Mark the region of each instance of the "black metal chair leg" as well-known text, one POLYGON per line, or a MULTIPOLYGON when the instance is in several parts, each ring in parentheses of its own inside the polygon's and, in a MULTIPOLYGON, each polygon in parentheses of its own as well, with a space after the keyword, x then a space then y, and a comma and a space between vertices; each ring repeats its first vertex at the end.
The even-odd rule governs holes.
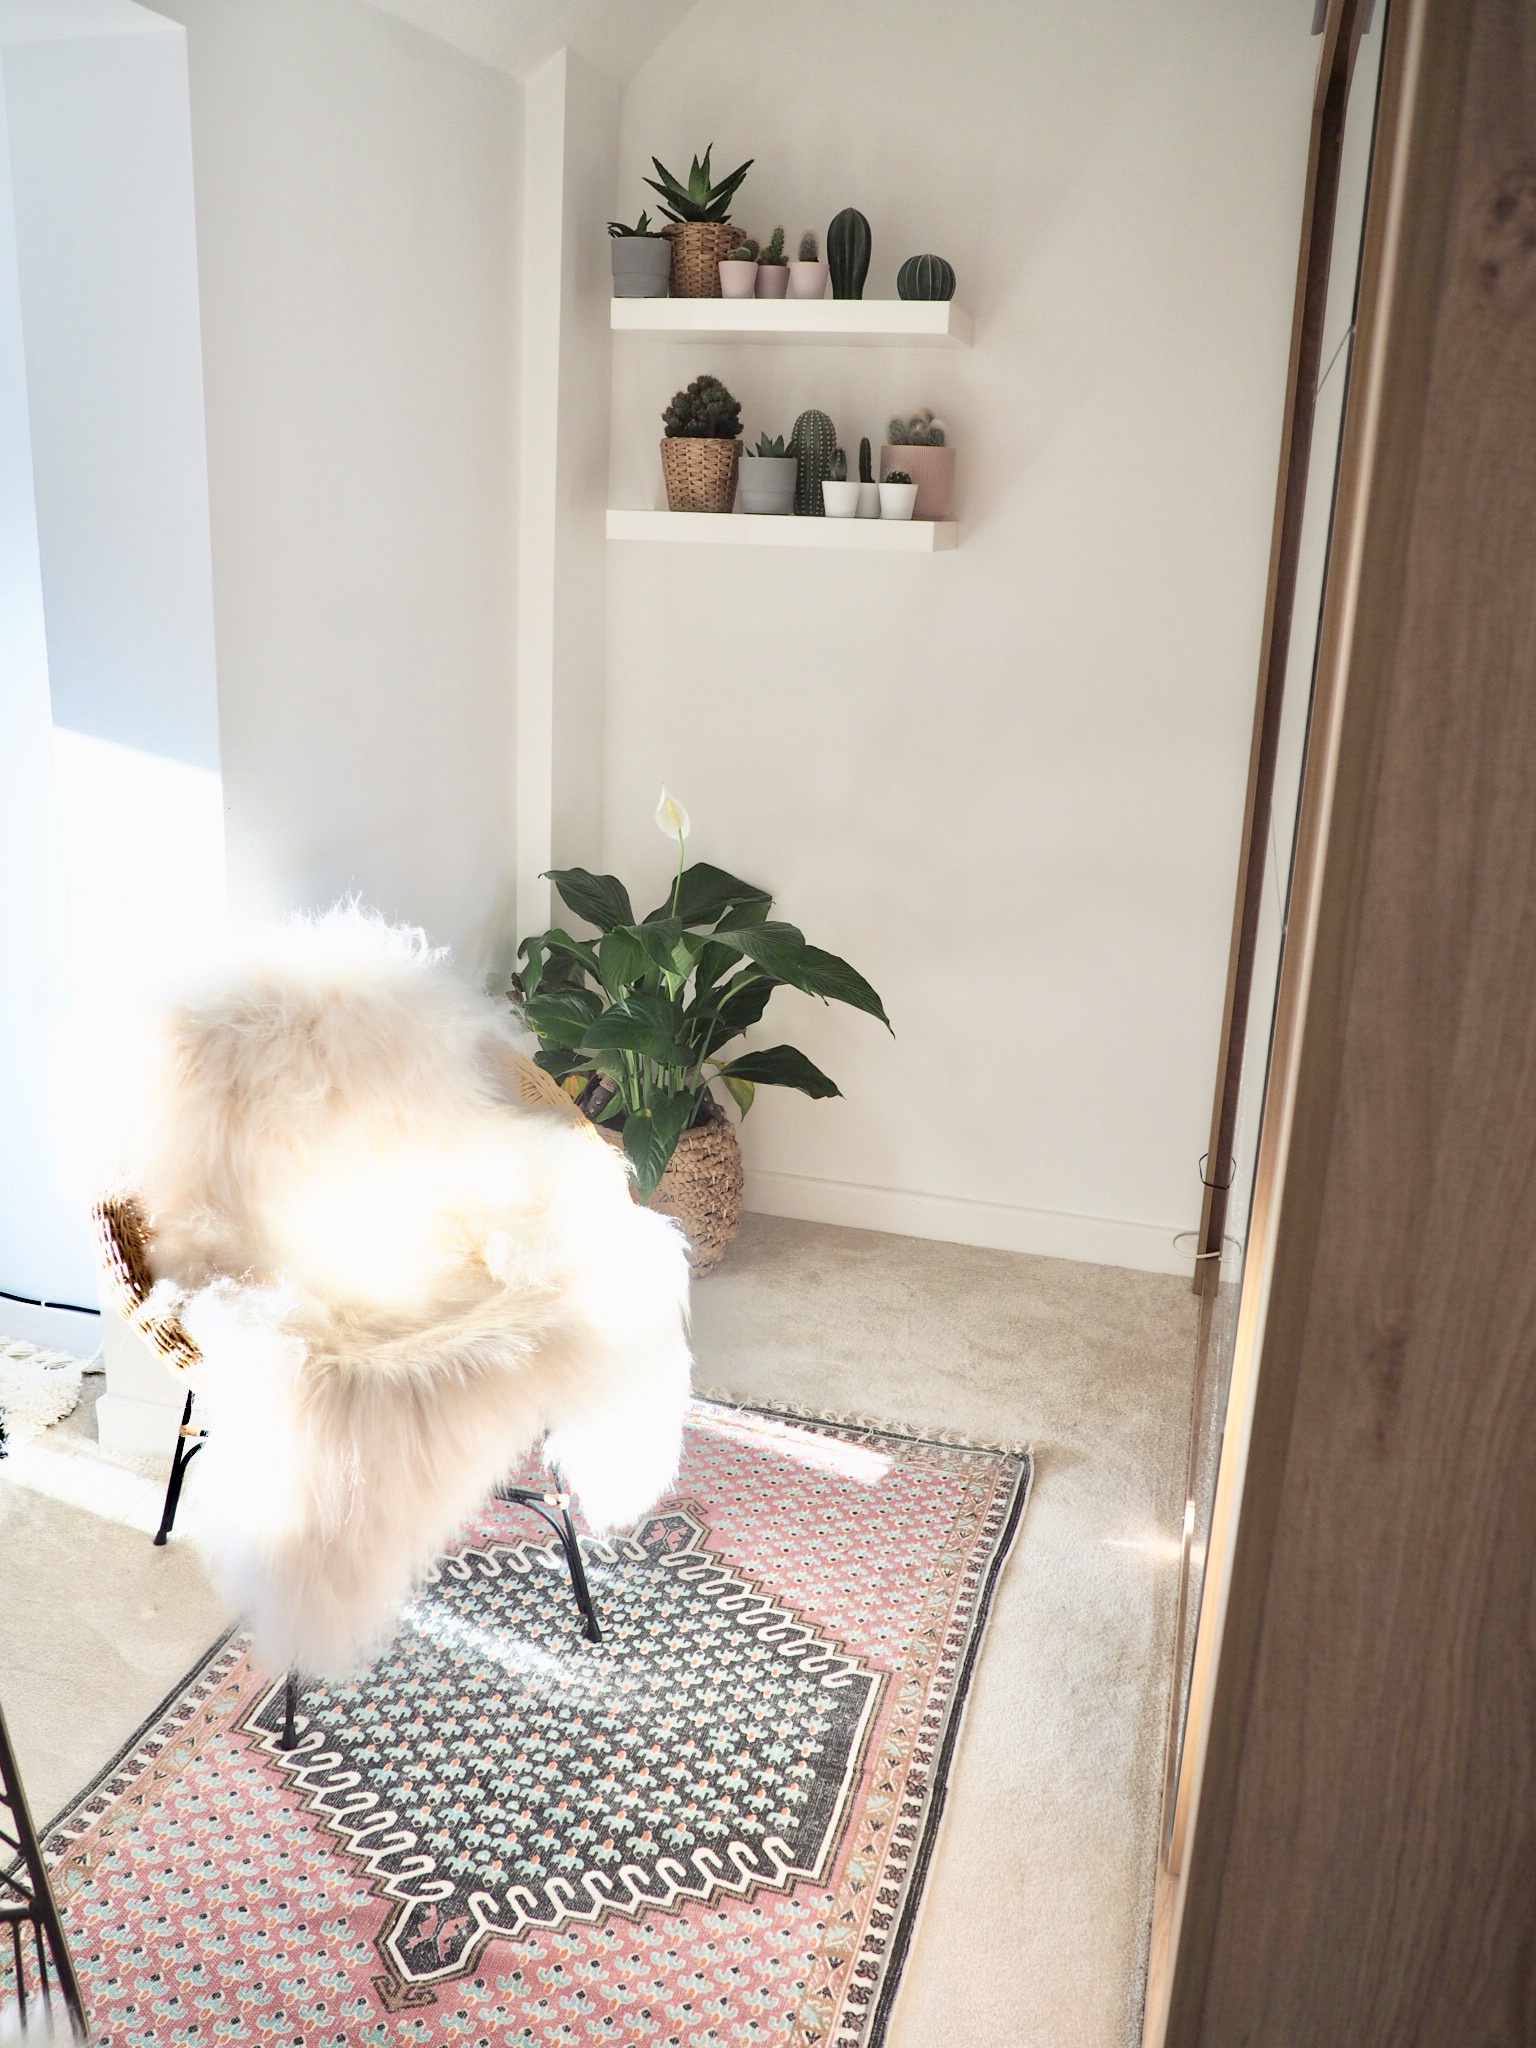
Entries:
POLYGON ((155 1546, 164 1546, 173 1527, 179 1503, 186 1467, 202 1446, 203 1432, 192 1427, 191 1422, 195 1393, 189 1389, 184 1406, 182 1420, 178 1431, 159 1529, 153 1540, 155 1546))
POLYGON ((0 1712, 0 1929, 7 1929, 15 1980, 8 1993, 16 2002, 24 2028, 28 2017, 53 2017, 58 2000, 66 2011, 74 2038, 83 2044, 88 2032, 80 1989, 3 1718, 0 1712), (36 1967, 29 1967, 23 1932, 31 1932, 36 1967), (29 1973, 36 1981, 36 2006, 28 1987, 29 1973))
POLYGON ((569 1505, 561 1508, 561 1540, 571 1578, 573 1591, 578 1607, 584 1618, 584 1631, 588 1641, 597 1642, 602 1640, 594 1602, 590 1590, 569 1505))
POLYGON ((559 1540, 570 1578, 573 1593, 587 1639, 595 1643, 602 1640, 595 1602, 590 1589, 570 1508, 570 1499, 563 1489, 555 1490, 516 1486, 501 1482, 493 1490, 494 1497, 504 1504, 526 1507, 544 1520, 559 1540))
POLYGON ((298 1700, 298 1681, 296 1672, 290 1671, 286 1676, 284 1690, 284 1728, 278 1742, 279 1750, 290 1751, 297 1746, 296 1715, 298 1700))

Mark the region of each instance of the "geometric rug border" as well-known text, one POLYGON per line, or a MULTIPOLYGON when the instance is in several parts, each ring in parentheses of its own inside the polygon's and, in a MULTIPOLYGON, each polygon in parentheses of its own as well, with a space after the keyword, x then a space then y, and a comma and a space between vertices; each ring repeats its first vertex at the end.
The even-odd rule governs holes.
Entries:
MULTIPOLYGON (((949 1776, 970 1696, 971 1684, 1000 1576, 1014 1545, 1033 1486, 1035 1463, 1033 1447, 985 1441, 879 1421, 860 1415, 826 1413, 785 1403, 756 1402, 711 1389, 695 1391, 693 1405, 728 1408, 770 1420, 817 1424, 831 1431, 949 1449, 974 1449, 1005 1458, 1015 1466, 1007 1510, 996 1533, 965 1631, 964 1647, 939 1724, 932 1732, 934 1765, 926 1775, 926 1789, 907 1815, 917 1829, 901 1884, 901 1907, 881 1956, 860 2048, 883 2048, 901 1975, 908 1957, 947 1800, 949 1776)), ((41 1832, 46 1848, 60 1831, 74 1834, 87 1809, 151 1741, 162 1752, 175 1737, 165 1726, 179 1704, 195 1712, 197 1687, 245 1627, 239 1618, 224 1630, 83 1788, 67 1801, 41 1832)))

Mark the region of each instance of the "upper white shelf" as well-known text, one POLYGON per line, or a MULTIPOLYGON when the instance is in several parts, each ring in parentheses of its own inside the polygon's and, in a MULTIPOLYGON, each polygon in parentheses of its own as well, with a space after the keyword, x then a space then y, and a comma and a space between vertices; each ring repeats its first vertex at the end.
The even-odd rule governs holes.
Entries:
POLYGON ((829 344, 850 342, 893 347, 969 346, 973 337, 970 315, 952 301, 785 299, 613 298, 610 324, 614 332, 710 340, 724 339, 829 344))

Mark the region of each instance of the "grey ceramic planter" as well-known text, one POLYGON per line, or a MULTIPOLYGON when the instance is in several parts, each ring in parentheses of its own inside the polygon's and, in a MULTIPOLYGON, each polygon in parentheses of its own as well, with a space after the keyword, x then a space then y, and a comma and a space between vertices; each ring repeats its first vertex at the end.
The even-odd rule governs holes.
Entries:
POLYGON ((738 486, 738 501, 741 512, 748 514, 789 515, 792 511, 798 459, 794 456, 778 457, 747 456, 740 463, 738 486))
POLYGON ((662 236, 610 236, 614 297, 619 298, 656 298, 670 296, 671 244, 662 236))

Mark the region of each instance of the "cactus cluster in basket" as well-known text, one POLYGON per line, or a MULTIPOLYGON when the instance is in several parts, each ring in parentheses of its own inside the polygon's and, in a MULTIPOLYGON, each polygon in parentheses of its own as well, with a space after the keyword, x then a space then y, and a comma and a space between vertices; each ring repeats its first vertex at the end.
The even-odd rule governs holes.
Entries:
POLYGON ((878 993, 846 960, 809 944, 795 926, 773 918, 771 893, 706 862, 686 863, 687 811, 663 789, 655 822, 679 849, 672 889, 659 905, 637 920, 628 890, 618 878, 577 868, 551 871, 549 877, 569 911, 595 929, 595 937, 575 936, 560 927, 523 939, 511 993, 539 1041, 538 1064, 563 1084, 592 1123, 617 1129, 643 1198, 653 1194, 683 1133, 720 1113, 711 1092, 717 1082, 745 1116, 760 1085, 791 1087, 815 1099, 839 1095, 836 1083, 788 1043, 731 1054, 736 1039, 761 1021, 774 991, 783 986, 858 1009, 891 1028, 878 993))

